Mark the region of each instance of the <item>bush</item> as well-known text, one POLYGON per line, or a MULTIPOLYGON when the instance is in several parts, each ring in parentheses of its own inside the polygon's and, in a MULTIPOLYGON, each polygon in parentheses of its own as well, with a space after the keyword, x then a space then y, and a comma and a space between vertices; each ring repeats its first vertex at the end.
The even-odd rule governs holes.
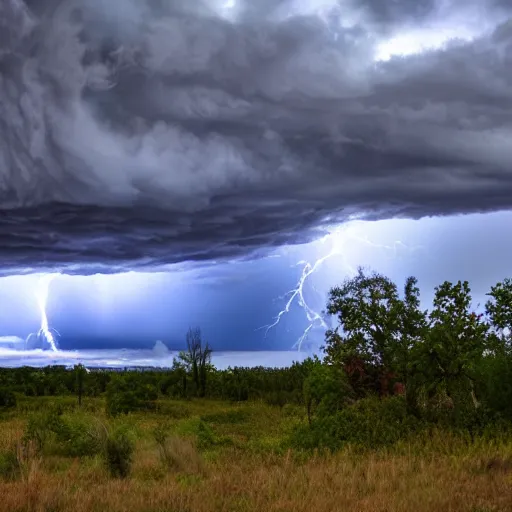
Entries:
POLYGON ((60 430, 62 427, 61 412, 51 409, 48 412, 32 414, 28 419, 23 438, 23 443, 33 443, 38 451, 43 451, 51 438, 55 438, 55 432, 60 430))
POLYGON ((15 394, 9 389, 4 388, 0 388, 0 409, 5 409, 17 407, 16 406, 17 403, 15 394))
POLYGON ((101 452, 104 441, 104 433, 101 425, 93 421, 93 419, 85 416, 64 416, 61 421, 59 427, 55 432, 56 436, 56 440, 59 445, 61 454, 65 456, 74 457, 93 456, 101 452))
POLYGON ((136 376, 115 376, 107 386, 106 395, 106 407, 107 413, 113 416, 141 410, 152 410, 156 409, 156 400, 158 397, 156 389, 149 385, 141 383, 136 376))
POLYGON ((346 373, 334 366, 316 363, 312 368, 308 376, 304 381, 303 386, 303 396, 307 414, 310 422, 315 414, 320 417, 335 414, 342 409, 351 401, 353 393, 349 384, 346 373))
POLYGON ((93 419, 84 415, 78 415, 70 414, 64 415, 52 410, 46 413, 33 415, 29 418, 23 438, 25 442, 34 442, 39 451, 50 450, 54 453, 64 456, 72 457, 93 456, 101 452, 104 440, 104 433, 101 425, 93 421, 93 419))
POLYGON ((119 427, 108 433, 105 445, 104 458, 107 469, 113 477, 120 478, 126 478, 130 473, 135 445, 133 437, 125 427, 119 427))
POLYGON ((371 449, 389 445, 406 438, 411 434, 420 430, 423 425, 418 419, 407 414, 407 407, 405 401, 402 397, 393 397, 381 400, 373 397, 360 400, 356 404, 349 406, 333 415, 317 417, 313 420, 310 427, 303 425, 295 429, 290 440, 292 447, 309 450, 322 448, 334 451, 348 444, 371 449))
POLYGON ((20 467, 17 455, 16 450, 12 449, 0 452, 0 478, 7 480, 15 480, 19 476, 20 472, 20 467))

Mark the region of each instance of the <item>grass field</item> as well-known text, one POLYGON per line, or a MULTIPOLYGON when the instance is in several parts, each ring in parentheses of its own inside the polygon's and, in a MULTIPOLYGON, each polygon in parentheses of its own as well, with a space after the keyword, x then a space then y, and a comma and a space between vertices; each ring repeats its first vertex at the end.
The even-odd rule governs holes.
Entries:
MULTIPOLYGON (((481 442, 470 445, 442 434, 401 444, 385 451, 363 452, 348 448, 334 455, 303 454, 287 450, 284 441, 295 424, 305 420, 301 409, 272 407, 254 403, 234 404, 210 401, 162 401, 155 412, 134 414, 115 420, 129 426, 136 444, 130 476, 124 479, 112 478, 100 455, 76 457, 64 453, 49 441, 42 452, 19 448, 30 414, 50 409, 55 399, 22 399, 15 410, 0 417, 0 453, 16 450, 20 471, 16 478, 0 479, 0 512, 69 512, 102 511, 144 512, 229 511, 237 512, 300 511, 459 512, 512 511, 512 443, 481 442), (165 440, 159 444, 155 434, 165 431, 165 440)), ((71 397, 57 400, 67 418, 85 419, 103 429, 113 421, 104 416, 102 399, 87 399, 80 412, 75 409, 75 401, 71 397)))

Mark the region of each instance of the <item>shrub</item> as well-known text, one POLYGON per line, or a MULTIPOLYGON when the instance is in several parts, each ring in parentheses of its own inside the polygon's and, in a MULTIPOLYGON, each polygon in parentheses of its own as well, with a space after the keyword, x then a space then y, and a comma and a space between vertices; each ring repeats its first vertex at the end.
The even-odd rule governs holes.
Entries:
POLYGON ((126 478, 130 473, 135 445, 133 437, 125 427, 119 427, 109 432, 105 445, 104 458, 107 469, 113 477, 122 478, 126 478))
POLYGON ((12 408, 16 407, 16 397, 14 393, 9 389, 5 388, 0 388, 0 409, 5 409, 12 408))
POLYGON ((104 441, 104 433, 100 425, 86 416, 70 416, 63 417, 58 428, 55 432, 57 441, 61 454, 65 456, 74 457, 93 456, 101 452, 104 441))
POLYGON ((60 430, 62 427, 62 423, 61 416, 58 411, 51 409, 49 411, 41 413, 32 414, 28 419, 23 438, 23 442, 26 443, 30 442, 34 444, 37 451, 43 451, 50 439, 55 437, 55 432, 60 430))
POLYGON ((303 383, 303 393, 304 401, 309 422, 311 422, 314 415, 322 416, 326 416, 335 414, 346 406, 351 400, 353 393, 349 384, 346 373, 334 366, 316 363, 303 383))
POLYGON ((25 442, 33 442, 39 451, 49 450, 60 455, 72 457, 93 456, 101 452, 104 440, 104 434, 100 424, 94 422, 92 418, 82 415, 70 414, 64 415, 52 410, 46 413, 32 415, 29 419, 23 438, 25 442))
POLYGON ((347 444, 351 444, 363 448, 377 448, 392 444, 406 437, 422 428, 423 424, 416 418, 407 414, 407 407, 405 401, 402 397, 393 397, 381 400, 372 397, 361 400, 355 404, 345 408, 332 415, 318 417, 313 420, 310 427, 302 425, 295 429, 290 440, 293 447, 309 450, 323 448, 334 451, 347 444))
POLYGON ((17 478, 20 472, 20 468, 17 455, 16 450, 12 449, 0 452, 0 478, 7 480, 13 480, 17 478))
POLYGON ((113 416, 141 410, 152 410, 156 408, 156 400, 158 396, 155 388, 149 385, 141 383, 135 376, 115 376, 110 382, 107 387, 106 394, 106 407, 107 413, 113 416))

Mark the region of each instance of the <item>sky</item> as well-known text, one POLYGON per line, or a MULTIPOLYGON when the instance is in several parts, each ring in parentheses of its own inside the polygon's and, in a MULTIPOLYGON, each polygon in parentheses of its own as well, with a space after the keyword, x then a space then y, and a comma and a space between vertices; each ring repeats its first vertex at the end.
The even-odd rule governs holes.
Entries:
POLYGON ((427 308, 434 286, 445 280, 469 279, 478 305, 491 285, 510 274, 512 247, 507 227, 511 225, 512 162, 512 6, 505 0, 398 0, 393 2, 344 0, 121 0, 5 0, 0 3, 0 270, 0 335, 24 338, 41 327, 41 274, 61 274, 50 281, 45 309, 49 327, 58 330, 58 345, 63 350, 152 349, 158 339, 173 350, 181 345, 188 325, 199 325, 217 350, 292 350, 303 331, 312 325, 307 345, 319 345, 325 325, 315 315, 323 309, 327 291, 362 264, 383 272, 401 284, 410 273, 418 276, 427 308), (307 312, 296 299, 274 327, 267 331, 291 296, 278 298, 295 287, 306 264, 333 252, 304 285, 307 312))

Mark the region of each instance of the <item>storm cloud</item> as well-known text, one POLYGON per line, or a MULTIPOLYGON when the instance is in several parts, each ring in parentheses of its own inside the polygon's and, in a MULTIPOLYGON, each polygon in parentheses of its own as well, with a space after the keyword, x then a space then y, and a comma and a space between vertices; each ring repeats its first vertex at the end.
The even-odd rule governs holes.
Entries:
POLYGON ((166 264, 245 257, 265 248, 311 240, 322 227, 357 216, 365 218, 418 217, 499 210, 512 208, 512 9, 507 2, 423 1, 296 1, 136 0, 3 0, 0 4, 0 261, 4 274, 49 269, 78 273, 156 267, 166 264), (399 41, 401 34, 424 38, 431 51, 401 53, 410 55, 379 59, 384 44, 399 41), (427 41, 436 34, 452 38, 443 45, 427 41))

